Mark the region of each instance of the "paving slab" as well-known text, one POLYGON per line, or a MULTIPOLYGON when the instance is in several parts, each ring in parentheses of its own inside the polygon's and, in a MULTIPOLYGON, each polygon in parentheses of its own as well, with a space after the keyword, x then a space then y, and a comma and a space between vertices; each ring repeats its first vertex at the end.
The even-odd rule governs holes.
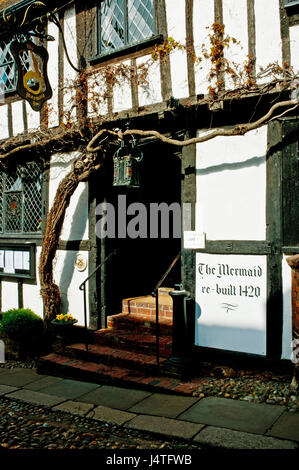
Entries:
POLYGON ((208 426, 196 435, 193 440, 199 443, 219 448, 236 449, 297 449, 298 445, 295 443, 290 441, 277 439, 272 437, 268 437, 259 435, 211 426, 208 426))
POLYGON ((135 414, 120 410, 118 410, 106 407, 100 405, 95 408, 89 413, 88 413, 87 417, 95 419, 95 420, 108 422, 119 425, 122 425, 137 416, 135 414))
POLYGON ((8 370, 0 375, 0 385, 9 385, 18 387, 22 387, 28 384, 40 379, 42 377, 33 369, 16 368, 8 370))
MULTIPOLYGON (((49 376, 45 376, 35 381, 25 385, 23 387, 29 390, 38 391, 51 385, 57 384, 63 380, 63 378, 59 377, 49 376)), ((1 378, 0 381, 1 383, 1 378)))
POLYGON ((19 388, 8 385, 0 385, 0 396, 2 396, 15 391, 18 390, 18 389, 19 388))
POLYGON ((16 391, 5 395, 7 398, 20 400, 29 403, 45 406, 54 406, 66 400, 65 398, 52 395, 48 395, 43 393, 23 389, 16 391))
POLYGON ((263 434, 270 428, 277 419, 285 410, 283 406, 251 403, 243 401, 222 398, 208 397, 201 400, 186 411, 179 415, 179 419, 219 427, 229 428, 235 430, 263 434))
POLYGON ((147 397, 151 396, 151 392, 142 391, 142 390, 127 389, 113 386, 104 385, 97 389, 80 397, 80 401, 91 403, 121 410, 127 410, 134 405, 147 397))
POLYGON ((288 439, 299 442, 299 412, 290 412, 286 411, 275 423, 271 429, 267 433, 267 435, 288 439))
POLYGON ((55 384, 50 385, 40 389, 40 392, 43 393, 67 398, 68 399, 72 399, 77 398, 87 393, 100 387, 100 385, 93 383, 84 382, 75 380, 68 379, 64 379, 55 384))
POLYGON ((198 402, 199 398, 188 397, 173 395, 169 395, 163 394, 155 393, 129 409, 129 411, 136 413, 144 414, 174 418, 198 402))
POLYGON ((139 430, 147 431, 156 433, 168 436, 181 438, 190 439, 198 433, 205 425, 197 424, 158 416, 140 415, 137 416, 126 424, 125 427, 132 428, 139 430))
POLYGON ((70 413, 74 415, 84 416, 89 412, 91 411, 94 406, 93 404, 84 403, 75 401, 69 401, 71 400, 64 402, 52 408, 56 411, 61 411, 70 413))

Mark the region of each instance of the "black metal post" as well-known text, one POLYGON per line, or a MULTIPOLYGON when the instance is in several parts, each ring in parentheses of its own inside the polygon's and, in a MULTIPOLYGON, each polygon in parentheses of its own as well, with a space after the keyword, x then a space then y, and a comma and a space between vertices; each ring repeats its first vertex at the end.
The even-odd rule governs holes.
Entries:
POLYGON ((192 348, 192 341, 190 341, 190 322, 187 315, 186 304, 186 297, 189 297, 189 293, 183 289, 182 284, 176 284, 174 290, 169 293, 173 300, 173 333, 172 354, 168 362, 180 375, 188 374, 192 360, 191 356, 192 348))
POLYGON ((85 336, 85 346, 86 356, 88 353, 88 338, 87 321, 87 313, 86 296, 86 284, 84 284, 83 286, 83 290, 84 308, 84 318, 85 336))
POLYGON ((159 321, 159 292, 157 289, 155 298, 156 302, 156 338, 156 360, 158 371, 159 373, 160 369, 159 350, 159 338, 160 334, 159 321))

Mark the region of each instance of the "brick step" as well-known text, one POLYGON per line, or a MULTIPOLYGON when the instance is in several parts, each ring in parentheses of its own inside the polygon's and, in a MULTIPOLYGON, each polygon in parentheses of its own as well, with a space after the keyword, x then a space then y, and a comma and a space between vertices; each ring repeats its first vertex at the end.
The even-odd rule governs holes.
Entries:
MULTIPOLYGON (((156 315, 156 299, 150 295, 147 296, 139 297, 123 299, 122 304, 122 313, 129 313, 139 315, 145 315, 153 317, 157 316, 156 315)), ((173 311, 173 305, 171 297, 168 294, 162 293, 159 296, 159 318, 172 319, 173 311)))
MULTIPOLYGON (((144 332, 148 331, 155 334, 156 326, 156 318, 148 315, 137 314, 119 313, 121 314, 112 315, 107 318, 107 325, 109 329, 128 330, 138 332, 144 332)), ((159 331, 161 335, 172 335, 172 319, 164 318, 159 318, 159 331)))
POLYGON ((137 389, 148 390, 154 392, 164 392, 183 395, 192 395, 197 389, 202 380, 183 381, 172 377, 157 375, 146 376, 140 371, 133 371, 129 369, 86 361, 72 358, 59 354, 52 353, 40 358, 37 365, 37 372, 41 374, 55 375, 100 384, 106 384, 137 389))
MULTIPOLYGON (((130 351, 134 351, 150 355, 155 355, 156 347, 156 336, 147 332, 143 333, 138 333, 115 329, 102 329, 94 332, 91 337, 91 342, 116 349, 120 349, 130 351)), ((164 335, 159 336, 159 349, 161 357, 170 357, 172 350, 172 336, 164 335)))
MULTIPOLYGON (((147 374, 152 373, 157 373, 157 364, 156 355, 150 355, 131 351, 127 351, 120 349, 115 349, 110 347, 97 344, 88 344, 88 352, 86 352, 86 346, 82 343, 77 343, 65 347, 64 351, 64 355, 74 358, 87 360, 87 361, 109 365, 112 367, 116 366, 122 368, 134 370, 140 370, 146 372, 147 374)), ((161 366, 168 359, 164 358, 160 358, 159 362, 161 366)))

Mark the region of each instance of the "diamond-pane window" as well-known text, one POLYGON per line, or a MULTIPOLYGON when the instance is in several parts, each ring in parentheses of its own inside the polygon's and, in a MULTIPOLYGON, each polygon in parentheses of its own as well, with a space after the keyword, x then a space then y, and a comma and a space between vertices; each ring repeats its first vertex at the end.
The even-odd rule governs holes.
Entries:
POLYGON ((30 162, 25 165, 17 166, 15 173, 0 173, 0 233, 37 233, 41 231, 42 205, 42 170, 40 165, 34 162, 30 162))
MULTIPOLYGON (((13 56, 10 50, 10 42, 4 41, 0 41, 0 93, 6 93, 11 92, 16 90, 17 80, 17 70, 13 56)), ((28 71, 30 66, 28 52, 24 52, 21 60, 23 64, 26 71, 28 71)), ((21 40, 23 37, 21 35, 21 40)))
POLYGON ((152 37, 155 31, 154 22, 154 11, 153 0, 104 0, 100 2, 99 13, 99 42, 100 54, 105 54, 129 46, 136 44, 152 37))

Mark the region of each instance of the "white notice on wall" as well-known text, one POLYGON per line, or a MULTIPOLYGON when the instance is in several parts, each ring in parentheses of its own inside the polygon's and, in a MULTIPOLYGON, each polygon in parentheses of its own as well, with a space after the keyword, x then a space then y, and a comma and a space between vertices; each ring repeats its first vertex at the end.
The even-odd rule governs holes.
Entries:
POLYGON ((23 268, 23 253, 20 251, 15 251, 14 254, 14 268, 20 270, 24 269, 23 268))
POLYGON ((0 268, 4 268, 4 250, 0 250, 0 268))
POLYGON ((5 253, 5 258, 4 273, 10 274, 14 274, 15 273, 14 264, 14 252, 10 250, 6 250, 5 253))
POLYGON ((196 331, 195 344, 199 346, 264 355, 266 354, 266 339, 267 277, 266 256, 242 255, 219 255, 203 253, 197 253, 196 258, 196 331))
POLYGON ((29 272, 30 268, 30 253, 27 251, 23 252, 22 251, 23 257, 23 268, 24 270, 28 270, 29 272))
POLYGON ((184 231, 184 248, 187 249, 204 249, 205 247, 205 233, 201 232, 193 231, 184 231))

